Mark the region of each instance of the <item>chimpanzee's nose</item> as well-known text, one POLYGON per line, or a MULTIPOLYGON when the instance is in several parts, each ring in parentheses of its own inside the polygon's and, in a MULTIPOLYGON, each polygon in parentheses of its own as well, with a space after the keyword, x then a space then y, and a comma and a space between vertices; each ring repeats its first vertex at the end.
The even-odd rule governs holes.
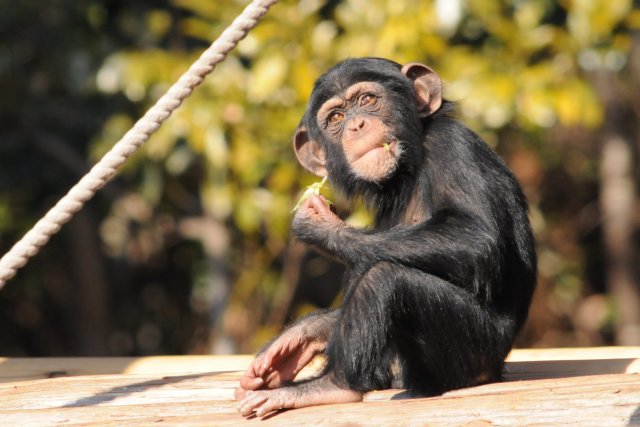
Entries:
POLYGON ((348 127, 349 131, 353 133, 366 131, 368 127, 368 125, 367 127, 368 122, 365 118, 361 117, 354 117, 353 119, 349 121, 348 127))

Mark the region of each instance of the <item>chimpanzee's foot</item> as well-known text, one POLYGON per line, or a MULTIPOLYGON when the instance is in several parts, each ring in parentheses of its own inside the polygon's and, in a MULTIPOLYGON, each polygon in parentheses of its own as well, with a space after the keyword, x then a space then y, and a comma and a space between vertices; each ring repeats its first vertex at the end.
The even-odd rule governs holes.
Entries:
POLYGON ((348 389, 338 387, 325 376, 302 384, 268 390, 247 391, 245 396, 238 406, 238 410, 242 416, 246 417, 254 414, 259 417, 263 417, 273 411, 284 409, 291 409, 317 405, 340 403, 358 402, 362 400, 362 393, 348 389))

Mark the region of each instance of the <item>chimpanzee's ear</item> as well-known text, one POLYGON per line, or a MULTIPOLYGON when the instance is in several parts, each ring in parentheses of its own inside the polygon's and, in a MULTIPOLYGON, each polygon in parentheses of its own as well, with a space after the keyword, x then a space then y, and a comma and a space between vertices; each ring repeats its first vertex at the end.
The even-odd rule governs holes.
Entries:
POLYGON ((442 83, 440 78, 437 73, 427 66, 419 63, 410 63, 403 66, 401 72, 405 76, 413 81, 418 105, 418 110, 421 116, 425 117, 430 115, 439 109, 442 103, 442 83))
POLYGON ((294 138, 294 150, 298 160, 303 167, 317 176, 322 177, 327 176, 326 161, 326 155, 324 150, 317 141, 310 139, 309 134, 306 128, 302 126, 296 130, 294 138))

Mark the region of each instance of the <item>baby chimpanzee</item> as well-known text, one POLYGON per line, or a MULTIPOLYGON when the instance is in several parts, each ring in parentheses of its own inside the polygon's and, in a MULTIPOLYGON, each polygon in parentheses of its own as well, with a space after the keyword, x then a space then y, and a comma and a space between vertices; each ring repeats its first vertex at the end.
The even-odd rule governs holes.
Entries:
POLYGON ((363 392, 397 386, 421 393, 432 394, 500 379, 504 361, 527 315, 536 280, 536 257, 525 197, 512 173, 476 134, 451 117, 452 104, 442 99, 442 81, 430 67, 416 63, 403 65, 377 58, 348 59, 332 68, 316 82, 307 110, 295 135, 294 148, 300 163, 312 173, 324 177, 349 200, 362 199, 375 213, 375 225, 370 229, 351 228, 333 213, 321 195, 308 198, 295 214, 292 229, 295 236, 344 262, 347 268, 342 308, 314 313, 289 327, 257 356, 241 380, 236 393, 241 414, 263 416, 277 409, 362 400, 363 392), (293 383, 294 376, 318 353, 325 353, 326 365, 318 378, 293 383))

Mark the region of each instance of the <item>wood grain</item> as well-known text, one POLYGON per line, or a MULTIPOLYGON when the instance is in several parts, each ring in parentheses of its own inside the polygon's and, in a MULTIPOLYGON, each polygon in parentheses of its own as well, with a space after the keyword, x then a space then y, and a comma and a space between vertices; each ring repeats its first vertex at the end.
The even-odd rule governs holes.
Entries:
POLYGON ((232 393, 251 356, 184 356, 141 358, 0 359, 0 424, 9 426, 94 425, 136 426, 157 424, 218 426, 231 425, 260 425, 297 426, 302 424, 325 425, 423 425, 522 426, 545 425, 616 426, 640 425, 640 347, 617 348, 528 350, 514 351, 507 366, 506 381, 454 391, 435 397, 412 397, 402 390, 384 390, 367 394, 363 403, 321 406, 281 412, 262 420, 245 420, 237 414, 232 393))

